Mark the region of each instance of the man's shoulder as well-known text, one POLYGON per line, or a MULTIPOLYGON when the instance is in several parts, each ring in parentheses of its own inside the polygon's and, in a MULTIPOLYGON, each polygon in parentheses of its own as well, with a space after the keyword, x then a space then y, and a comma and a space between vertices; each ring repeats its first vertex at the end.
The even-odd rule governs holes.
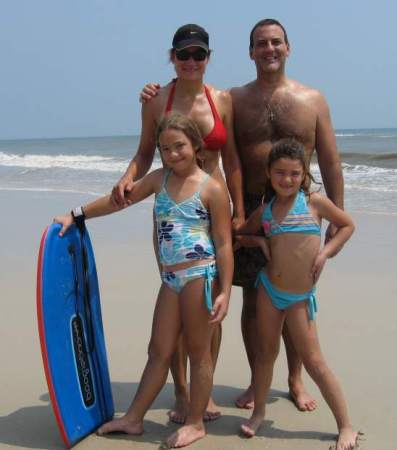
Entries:
POLYGON ((321 103, 325 102, 325 98, 321 92, 317 89, 303 84, 295 80, 289 79, 287 81, 287 91, 298 99, 300 99, 305 102, 313 102, 313 104, 321 103))
POLYGON ((215 98, 222 102, 226 103, 231 101, 231 96, 230 89, 224 89, 224 90, 216 88, 214 86, 206 84, 207 88, 209 88, 211 95, 215 98))
POLYGON ((244 85, 230 88, 229 91, 233 98, 236 96, 240 96, 245 94, 250 90, 251 90, 254 84, 254 81, 252 81, 244 85))

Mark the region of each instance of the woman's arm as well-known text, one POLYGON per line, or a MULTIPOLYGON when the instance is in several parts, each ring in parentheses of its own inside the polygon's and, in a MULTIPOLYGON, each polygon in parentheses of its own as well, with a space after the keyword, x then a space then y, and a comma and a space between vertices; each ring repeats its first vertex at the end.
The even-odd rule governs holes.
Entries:
POLYGON ((225 145, 221 150, 222 162, 226 178, 226 182, 229 190, 233 205, 233 224, 235 228, 245 220, 245 214, 243 194, 243 179, 240 158, 238 154, 235 142, 233 119, 233 114, 232 101, 230 93, 224 90, 220 95, 222 101, 223 111, 223 119, 227 134, 227 141, 225 145))
POLYGON ((211 179, 208 183, 208 189, 207 194, 209 209, 211 216, 211 232, 216 251, 216 258, 219 275, 219 279, 220 291, 214 302, 210 323, 222 322, 227 313, 231 290, 234 265, 232 248, 231 227, 231 219, 229 199, 226 188, 215 180, 211 179))
POLYGON ((151 166, 154 158, 154 154, 156 146, 155 138, 156 126, 156 122, 154 116, 154 107, 153 103, 150 103, 142 105, 141 112, 142 126, 140 140, 137 152, 130 163, 124 174, 113 188, 111 198, 119 206, 127 206, 128 202, 125 195, 132 190, 134 186, 134 181, 141 178, 147 173, 151 166))

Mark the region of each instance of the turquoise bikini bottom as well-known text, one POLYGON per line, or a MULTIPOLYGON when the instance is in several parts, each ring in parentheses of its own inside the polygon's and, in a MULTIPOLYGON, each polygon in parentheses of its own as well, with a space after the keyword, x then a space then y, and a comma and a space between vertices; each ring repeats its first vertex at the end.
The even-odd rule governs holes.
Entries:
POLYGON ((218 275, 217 266, 215 261, 211 261, 210 263, 203 265, 199 265, 176 271, 163 271, 161 275, 162 281, 175 292, 179 294, 187 283, 195 279, 203 277, 205 278, 204 289, 206 308, 210 311, 212 311, 212 282, 218 275))
POLYGON ((280 310, 284 310, 296 303, 302 301, 307 301, 308 313, 310 320, 314 320, 317 309, 317 304, 315 292, 315 286, 309 291, 305 293, 301 294, 297 294, 279 290, 272 285, 267 275, 263 269, 258 274, 255 284, 256 289, 261 281, 269 296, 274 307, 280 310))

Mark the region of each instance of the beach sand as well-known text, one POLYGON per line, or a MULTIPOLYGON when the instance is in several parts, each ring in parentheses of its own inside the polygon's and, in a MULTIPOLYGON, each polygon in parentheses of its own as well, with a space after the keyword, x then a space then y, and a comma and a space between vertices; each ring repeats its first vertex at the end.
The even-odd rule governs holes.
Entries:
MULTIPOLYGON (((396 449, 394 430, 397 422, 396 387, 397 367, 394 348, 397 336, 397 285, 396 280, 397 216, 362 214, 353 214, 356 224, 356 233, 339 256, 327 263, 318 288, 319 306, 318 325, 323 351, 342 384, 354 426, 366 433, 359 447, 374 450, 396 449)), ((1 212, 0 260, 1 302, 0 327, 0 449, 64 449, 53 415, 44 375, 38 337, 35 294, 37 256, 41 234, 54 215, 93 198, 69 194, 2 191, 0 195, 1 212)), ((95 251, 101 290, 103 317, 116 413, 125 412, 135 391, 145 362, 152 314, 159 282, 151 241, 151 207, 149 203, 133 207, 119 214, 89 222, 88 226, 95 251)), ((251 413, 234 407, 234 400, 248 384, 249 372, 240 332, 241 289, 233 288, 230 311, 224 323, 222 348, 214 382, 214 397, 222 412, 222 418, 207 425, 208 436, 190 447, 194 449, 262 449, 282 450, 286 449, 311 450, 328 449, 336 435, 335 423, 317 388, 305 373, 307 387, 317 399, 318 409, 311 413, 298 412, 288 399, 286 391, 286 361, 283 349, 277 362, 264 425, 256 438, 246 439, 237 435, 239 424, 251 413)), ((122 436, 100 437, 92 434, 74 447, 79 450, 126 449, 158 449, 164 440, 178 426, 168 423, 166 414, 173 401, 173 386, 170 378, 145 419, 145 434, 139 437, 122 436)))

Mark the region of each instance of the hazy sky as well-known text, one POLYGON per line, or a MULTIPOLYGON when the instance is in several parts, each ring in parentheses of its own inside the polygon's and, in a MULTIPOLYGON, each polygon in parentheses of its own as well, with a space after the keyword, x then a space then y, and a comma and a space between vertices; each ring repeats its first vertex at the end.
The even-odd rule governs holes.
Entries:
POLYGON ((140 107, 138 93, 147 81, 168 82, 173 76, 173 69, 166 56, 176 27, 186 23, 197 23, 205 27, 210 35, 210 46, 214 50, 205 79, 221 89, 243 84, 255 78, 255 67, 248 55, 249 34, 252 27, 259 19, 269 17, 279 19, 287 29, 292 50, 287 67, 288 76, 321 90, 328 99, 335 128, 362 128, 397 127, 397 60, 395 24, 397 17, 397 2, 390 0, 336 0, 329 2, 318 0, 291 0, 272 2, 253 0, 235 2, 231 0, 191 1, 187 0, 142 2, 129 0, 0 0, 0 139, 120 135, 138 134, 140 129, 140 107))

